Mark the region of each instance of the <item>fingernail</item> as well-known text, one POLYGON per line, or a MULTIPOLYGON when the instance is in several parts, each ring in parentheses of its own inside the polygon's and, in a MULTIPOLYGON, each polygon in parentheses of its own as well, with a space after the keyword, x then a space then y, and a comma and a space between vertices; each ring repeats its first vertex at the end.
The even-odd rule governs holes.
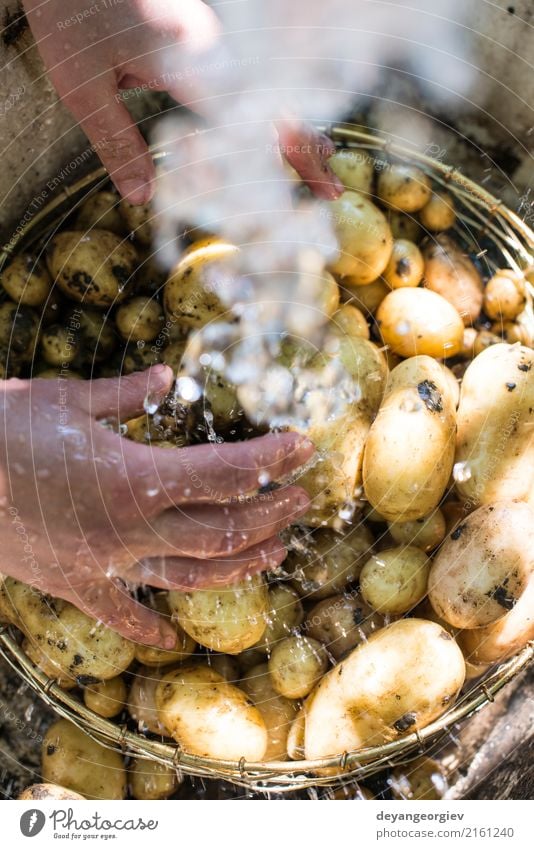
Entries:
POLYGON ((295 501, 296 506, 296 510, 303 513, 308 511, 311 502, 309 497, 307 493, 302 489, 296 496, 295 501))
POLYGON ((152 366, 150 370, 151 375, 158 375, 162 374, 167 370, 168 366, 164 364, 157 364, 153 366, 152 366))
POLYGON ((176 636, 171 635, 167 635, 163 640, 163 645, 166 650, 173 650, 176 646, 177 641, 176 636))
POLYGON ((302 436, 297 443, 297 449, 299 453, 307 455, 307 457, 312 456, 316 449, 314 444, 306 436, 302 436))
POLYGON ((141 205, 149 202, 153 194, 151 182, 143 178, 132 178, 116 182, 117 188, 122 197, 129 201, 132 205, 141 205))

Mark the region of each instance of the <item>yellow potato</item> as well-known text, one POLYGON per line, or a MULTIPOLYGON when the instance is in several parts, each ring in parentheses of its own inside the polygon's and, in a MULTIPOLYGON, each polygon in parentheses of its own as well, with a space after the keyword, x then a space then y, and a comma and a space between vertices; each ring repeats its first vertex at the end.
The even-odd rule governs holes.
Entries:
POLYGON ((225 678, 227 682, 237 684, 240 676, 240 665, 238 659, 231 655, 215 653, 208 654, 208 662, 209 666, 225 678))
POLYGON ((78 340, 80 356, 84 363, 91 364, 100 363, 107 360, 113 352, 116 346, 117 339, 113 321, 107 313, 94 309, 77 307, 69 313, 66 322, 67 327, 78 330, 78 340))
POLYGON ((80 207, 76 220, 76 228, 80 230, 88 230, 95 227, 123 236, 127 231, 119 210, 119 197, 114 191, 106 190, 101 190, 86 199, 80 207))
POLYGON ((518 602, 526 590, 534 570, 534 510, 524 503, 502 501, 480 507, 468 516, 447 538, 434 559, 429 580, 429 599, 437 614, 454 626, 460 628, 479 628, 497 621, 506 615, 518 602))
POLYGON ((326 671, 328 667, 328 658, 323 645, 316 640, 298 635, 287 638, 277 643, 272 650, 268 663, 268 668, 273 688, 280 695, 290 699, 297 699, 308 695, 318 680, 326 671))
POLYGON ((160 666, 182 663, 195 653, 197 646, 196 642, 185 632, 178 622, 176 617, 171 615, 167 592, 153 594, 150 606, 164 617, 170 618, 177 635, 177 649, 169 650, 162 649, 152 646, 147 646, 136 642, 135 649, 135 659, 146 666, 160 666))
POLYGON ((430 561, 423 551, 411 545, 402 545, 394 548, 384 549, 370 558, 364 566, 360 575, 360 590, 363 597, 372 609, 384 614, 396 616, 406 613, 416 606, 426 594, 430 565, 430 561))
POLYGON ((31 307, 42 307, 49 297, 52 287, 52 280, 45 265, 39 260, 30 254, 23 253, 16 256, 4 267, 0 275, 0 281, 3 288, 15 303, 31 307))
POLYGON ((377 195, 381 202, 398 211, 409 213, 415 212, 423 208, 431 198, 431 183, 427 175, 420 169, 412 165, 401 163, 393 163, 387 168, 380 172, 377 179, 377 195))
POLYGON ((446 532, 446 523, 444 514, 439 508, 428 516, 416 520, 404 522, 389 522, 389 532, 396 543, 400 545, 412 545, 424 551, 430 551, 436 548, 444 539, 446 532))
POLYGON ((94 740, 67 720, 61 719, 50 726, 44 737, 42 747, 42 777, 44 782, 58 785, 81 794, 88 799, 120 800, 126 797, 126 773, 122 756, 117 752, 100 745, 94 740))
POLYGON ((253 667, 248 672, 245 678, 240 682, 240 686, 260 712, 266 725, 268 736, 268 745, 264 757, 266 761, 287 760, 287 742, 289 731, 299 709, 298 702, 282 697, 273 687, 269 673, 268 665, 264 663, 253 667))
POLYGON ((99 307, 108 307, 125 299, 128 289, 133 286, 133 275, 137 262, 137 254, 133 245, 111 232, 100 229, 93 229, 86 234, 76 231, 64 231, 57 234, 51 239, 47 261, 49 271, 63 293, 72 300, 99 307))
POLYGON ((391 291, 382 278, 379 278, 371 283, 363 286, 356 286, 350 285, 350 281, 345 279, 340 284, 341 290, 346 299, 351 304, 360 309, 365 316, 369 317, 374 314, 386 295, 391 291))
POLYGON ((301 708, 291 725, 289 730, 287 744, 287 752, 290 759, 295 760, 304 759, 305 716, 304 708, 301 708))
POLYGON ((90 685, 84 688, 83 694, 86 707, 96 713, 103 717, 108 718, 114 717, 122 711, 125 705, 127 697, 127 688, 124 679, 119 676, 103 682, 90 685))
POLYGON ((148 731, 157 735, 165 735, 166 731, 159 717, 156 705, 156 689, 163 675, 162 671, 147 667, 141 667, 137 672, 132 683, 128 696, 127 708, 130 715, 137 723, 140 732, 148 731))
POLYGON ((464 374, 457 416, 458 428, 455 461, 456 488, 462 498, 472 509, 477 506, 503 500, 527 500, 534 489, 534 445, 532 439, 532 411, 534 407, 534 351, 524 346, 501 343, 491 346, 474 359, 464 374))
POLYGON ((404 287, 391 292, 385 297, 378 308, 376 315, 383 341, 397 354, 403 357, 410 357, 423 354, 438 358, 451 357, 462 351, 464 326, 461 318, 456 309, 442 296, 428 289, 404 287))
POLYGON ((79 352, 79 343, 76 332, 65 326, 55 325, 51 325, 44 330, 41 336, 40 347, 42 357, 45 362, 52 366, 66 366, 75 360, 79 352))
POLYGON ((453 704, 464 681, 465 665, 460 649, 448 633, 437 624, 418 619, 404 619, 395 622, 373 635, 324 676, 305 702, 305 756, 310 759, 328 757, 395 740, 400 736, 425 726, 453 704))
POLYGON ((425 283, 426 288, 442 296, 457 310, 465 325, 470 326, 478 317, 481 310, 483 298, 483 287, 481 275, 467 254, 447 234, 440 234, 427 243, 423 250, 425 283))
POLYGON ((434 191, 426 205, 419 212, 419 220, 424 228, 433 232, 437 232, 446 230, 452 227, 456 221, 456 216, 453 197, 449 192, 441 191, 434 191))
POLYGON ((134 799, 143 800, 160 800, 169 798, 176 790, 179 784, 176 770, 163 764, 145 759, 135 758, 129 770, 129 781, 131 793, 134 799))
POLYGON ((424 262, 422 253, 414 243, 404 239, 396 239, 393 244, 393 250, 389 261, 383 273, 383 277, 390 288, 394 289, 404 287, 417 287, 422 280, 424 269, 424 262))
POLYGON ((268 596, 265 631, 259 641, 252 647, 262 651, 269 652, 280 641, 291 634, 302 622, 304 617, 304 611, 298 593, 288 585, 282 584, 270 584, 268 591, 268 596))
POLYGON ((20 306, 9 301, 0 304, 0 349, 9 354, 9 358, 13 363, 30 361, 34 356, 39 334, 39 318, 34 310, 26 306, 20 306))
POLYGON ((424 234, 417 218, 410 214, 406 214, 402 212, 392 209, 387 210, 387 217, 394 239, 406 239, 418 244, 424 234))
POLYGON ((153 213, 150 204, 134 205, 124 198, 120 200, 119 210, 127 228, 139 244, 146 247, 151 244, 152 236, 152 221, 153 213))
POLYGON ((367 195, 371 194, 374 172, 374 161, 370 154, 363 150, 357 150, 344 149, 335 152, 328 160, 328 165, 340 179, 346 189, 353 191, 360 192, 367 195))
POLYGON ((341 534, 325 527, 310 533, 300 541, 298 546, 290 550, 283 566, 286 577, 291 577, 293 585, 302 597, 318 600, 325 599, 336 593, 342 592, 346 586, 356 582, 365 563, 372 552, 373 538, 370 531, 360 523, 341 534))
POLYGON ((311 609, 301 629, 302 633, 322 643, 327 650, 328 654, 338 660, 358 645, 366 641, 369 636, 385 624, 384 618, 379 614, 371 609, 358 593, 352 592, 342 595, 334 595, 322 600, 311 609))
POLYGON ((143 341, 148 342, 152 341, 159 335, 164 323, 164 316, 162 308, 156 300, 148 296, 139 295, 124 303, 118 308, 115 316, 117 328, 122 338, 129 342, 143 341))
POLYGON ((440 364, 428 357, 422 356, 404 361, 391 372, 384 400, 368 435, 364 454, 363 479, 366 498, 375 509, 389 521, 404 522, 426 517, 437 507, 443 495, 453 468, 456 426, 455 413, 448 381, 440 364))
POLYGON ((338 241, 338 254, 330 263, 330 269, 333 273, 349 278, 349 285, 360 285, 373 282, 384 270, 391 255, 393 240, 387 220, 382 211, 363 195, 347 190, 339 199, 331 202, 325 208, 325 217, 332 222, 338 241))
POLYGON ((490 319, 499 320, 515 320, 524 309, 526 304, 526 289, 524 277, 510 269, 503 269, 496 272, 488 282, 484 291, 484 312, 490 319))
POLYGON ((261 576, 254 576, 244 581, 224 588, 195 590, 187 592, 179 591, 171 591, 168 595, 169 607, 176 616, 181 627, 199 644, 216 651, 233 655, 239 653, 255 644, 261 637, 266 627, 266 617, 269 601, 267 588, 261 576))
POLYGON ((64 787, 54 784, 38 783, 28 787, 18 796, 18 800, 25 801, 41 801, 56 800, 60 801, 77 800, 84 800, 85 797, 64 787))
POLYGON ((332 324, 339 332, 352 338, 359 337, 369 340, 370 334, 369 326, 364 314, 356 307, 350 303, 345 303, 336 311, 332 317, 332 324))
POLYGON ((163 676, 156 689, 156 702, 160 720, 171 735, 187 753, 208 757, 238 761, 243 757, 248 761, 261 761, 265 755, 268 743, 267 728, 259 710, 251 704, 245 693, 237 687, 226 682, 223 677, 207 666, 198 665, 182 667, 163 676))

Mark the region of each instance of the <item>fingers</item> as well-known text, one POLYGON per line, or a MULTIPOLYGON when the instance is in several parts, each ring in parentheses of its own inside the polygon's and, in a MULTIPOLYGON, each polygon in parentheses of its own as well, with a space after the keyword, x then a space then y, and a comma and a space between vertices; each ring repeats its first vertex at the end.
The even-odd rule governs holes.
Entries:
POLYGON ((287 553, 285 548, 276 537, 263 542, 232 558, 203 560, 165 556, 144 559, 128 569, 128 579, 135 583, 147 584, 155 588, 185 590, 205 589, 231 585, 261 572, 274 569, 282 563, 287 553))
POLYGON ((136 372, 129 375, 116 378, 103 378, 90 381, 76 386, 75 391, 79 391, 79 400, 82 406, 93 416, 99 418, 106 416, 112 416, 118 420, 122 421, 142 413, 148 397, 151 402, 159 404, 170 390, 174 376, 172 370, 167 366, 158 364, 142 372, 136 372))
POLYGON ((113 70, 104 76, 96 76, 88 81, 70 73, 72 69, 69 63, 69 74, 64 66, 50 74, 60 96, 82 128, 92 144, 120 194, 134 204, 146 203, 152 198, 155 169, 146 143, 119 96, 115 76, 113 70))
POLYGON ((344 186, 328 164, 328 159, 335 151, 335 145, 329 137, 307 125, 291 122, 277 123, 281 151, 289 163, 297 172, 317 197, 327 200, 335 200, 344 192, 344 186))
POLYGON ((298 487, 288 487, 280 490, 259 495, 238 504, 226 504, 192 505, 166 511, 143 527, 137 524, 125 538, 128 549, 140 557, 159 555, 189 557, 207 559, 230 557, 274 536, 307 512, 310 503, 306 492, 298 487))
MULTIPOLYGON (((128 479, 135 495, 142 501, 144 492, 151 490, 151 505, 164 509, 174 504, 206 502, 217 502, 237 496, 256 492, 270 481, 281 481, 309 460, 314 454, 314 446, 307 438, 295 433, 271 434, 244 442, 200 445, 174 450, 159 449, 124 440, 123 459, 128 479), (137 483, 142 479, 143 489, 137 483)), ((118 439, 115 435, 109 433, 109 439, 118 439)))
POLYGON ((167 649, 175 648, 177 635, 167 619, 132 599, 122 581, 108 580, 102 582, 98 582, 83 590, 83 595, 72 594, 65 598, 92 618, 102 623, 128 640, 167 649))

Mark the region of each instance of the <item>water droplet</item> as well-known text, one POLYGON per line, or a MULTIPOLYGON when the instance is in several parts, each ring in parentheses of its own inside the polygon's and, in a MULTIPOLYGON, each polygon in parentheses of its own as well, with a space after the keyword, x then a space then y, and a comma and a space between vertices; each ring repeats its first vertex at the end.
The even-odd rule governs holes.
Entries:
POLYGON ((472 475, 470 467, 467 462, 456 462, 453 467, 453 479, 458 483, 462 483, 470 480, 472 475))
POLYGON ((176 382, 176 396, 189 403, 197 401, 201 397, 202 393, 200 386, 193 378, 185 376, 179 378, 176 382))
POLYGON ((262 487, 267 486, 270 482, 271 479, 269 473, 264 470, 259 473, 258 478, 258 482, 261 488, 262 487))

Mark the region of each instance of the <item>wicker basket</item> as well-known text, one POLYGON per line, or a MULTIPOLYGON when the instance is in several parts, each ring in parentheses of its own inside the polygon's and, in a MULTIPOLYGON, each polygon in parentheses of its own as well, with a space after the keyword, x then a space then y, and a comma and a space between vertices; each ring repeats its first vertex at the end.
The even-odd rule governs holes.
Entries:
MULTIPOLYGON (((12 630, 0 627, 0 654, 56 713, 70 720, 102 744, 137 757, 160 762, 188 775, 230 781, 249 789, 277 792, 293 791, 313 786, 329 786, 353 780, 362 780, 386 768, 408 762, 445 738, 459 722, 465 720, 494 700, 495 694, 527 666, 534 656, 534 646, 530 644, 514 657, 491 670, 464 691, 456 703, 436 721, 393 742, 316 761, 291 761, 259 763, 224 761, 188 754, 177 745, 149 737, 103 718, 86 708, 76 695, 63 690, 32 663, 21 649, 12 630)), ((520 271, 533 264, 534 234, 521 218, 483 188, 468 179, 458 170, 408 148, 359 130, 339 125, 319 128, 329 134, 338 145, 367 152, 384 164, 386 157, 416 162, 433 180, 454 195, 458 214, 455 235, 468 250, 483 258, 489 269, 506 266, 520 271)), ((99 189, 107 180, 105 169, 100 168, 64 191, 38 213, 0 252, 0 268, 11 255, 35 242, 58 226, 88 194, 99 189)), ((152 151, 156 161, 167 157, 164 151, 152 151)), ((529 295, 532 316, 532 290, 529 295)))

